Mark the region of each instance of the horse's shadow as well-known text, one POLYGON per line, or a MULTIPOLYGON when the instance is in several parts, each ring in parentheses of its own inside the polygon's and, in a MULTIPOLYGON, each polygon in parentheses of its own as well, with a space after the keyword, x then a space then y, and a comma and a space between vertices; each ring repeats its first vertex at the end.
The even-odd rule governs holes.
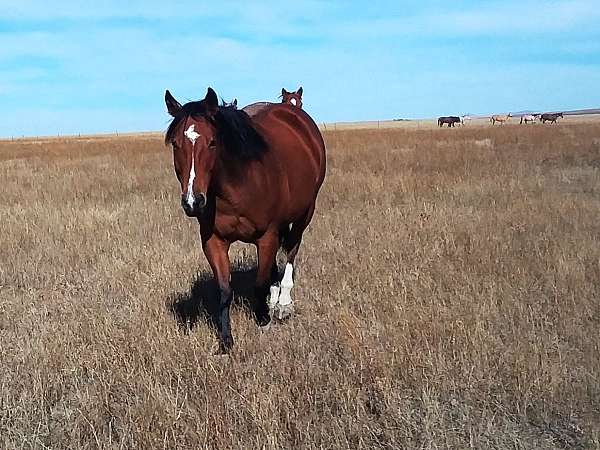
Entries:
MULTIPOLYGON (((203 322, 213 328, 218 329, 218 319, 219 301, 218 288, 212 273, 204 272, 197 275, 188 292, 173 294, 167 299, 167 307, 177 321, 178 325, 188 331, 194 328, 199 322, 203 322)), ((254 283, 256 276, 256 268, 252 265, 238 264, 232 268, 230 285, 233 291, 233 307, 240 306, 250 316, 253 310, 252 300, 254 293, 254 283)))

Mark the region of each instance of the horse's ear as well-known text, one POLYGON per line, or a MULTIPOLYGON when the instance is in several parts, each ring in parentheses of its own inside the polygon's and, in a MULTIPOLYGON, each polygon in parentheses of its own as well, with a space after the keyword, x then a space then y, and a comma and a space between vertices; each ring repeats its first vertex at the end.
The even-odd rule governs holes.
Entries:
POLYGON ((233 106, 237 108, 238 103, 237 98, 234 98, 233 102, 232 103, 233 106))
POLYGON ((216 93, 213 89, 209 87, 207 91, 207 93, 204 100, 208 111, 210 113, 216 113, 218 109, 218 98, 216 93))
POLYGON ((182 106, 181 105, 172 95, 169 90, 166 90, 165 95, 165 101, 167 108, 168 113, 173 117, 178 113, 182 106))
POLYGON ((301 97, 302 97, 303 91, 303 89, 301 85, 297 91, 297 94, 301 97))
POLYGON ((287 94, 288 94, 288 93, 285 88, 282 88, 281 95, 282 96, 283 96, 287 94))

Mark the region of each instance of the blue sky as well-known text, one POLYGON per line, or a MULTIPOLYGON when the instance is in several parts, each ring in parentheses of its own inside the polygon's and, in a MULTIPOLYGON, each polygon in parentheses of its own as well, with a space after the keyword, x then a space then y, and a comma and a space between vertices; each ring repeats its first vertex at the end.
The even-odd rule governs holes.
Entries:
POLYGON ((319 122, 432 117, 445 114, 479 114, 530 109, 549 110, 600 107, 600 9, 596 0, 412 1, 281 1, 174 2, 98 0, 94 2, 67 1, 20 1, 0 2, 0 136, 46 135, 127 131, 164 130, 168 122, 163 99, 167 87, 181 101, 202 98, 210 85, 227 101, 236 96, 241 106, 259 100, 276 101, 282 87, 292 90, 304 86, 304 108, 319 122))

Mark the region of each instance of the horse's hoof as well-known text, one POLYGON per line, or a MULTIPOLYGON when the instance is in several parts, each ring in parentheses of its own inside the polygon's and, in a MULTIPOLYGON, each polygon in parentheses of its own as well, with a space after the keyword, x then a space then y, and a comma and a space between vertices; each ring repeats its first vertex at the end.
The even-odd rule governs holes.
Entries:
POLYGON ((275 316, 278 320, 282 321, 292 316, 294 312, 294 308, 293 303, 289 303, 291 304, 278 304, 276 308, 275 315, 275 316))
POLYGON ((221 344, 219 344, 213 354, 215 356, 229 356, 230 348, 227 348, 225 347, 221 344))
POLYGON ((225 351, 221 343, 217 342, 213 344, 211 348, 210 353, 213 357, 222 357, 229 356, 229 352, 225 351))
POLYGON ((233 347, 234 343, 232 336, 225 336, 220 339, 218 343, 218 347, 215 353, 215 355, 227 355, 233 347))
POLYGON ((259 325, 258 328, 261 333, 266 333, 270 330, 271 326, 271 322, 269 322, 264 325, 259 325))
POLYGON ((254 316, 255 322, 259 329, 263 328, 269 325, 271 321, 271 317, 268 309, 263 309, 260 311, 255 311, 254 316))

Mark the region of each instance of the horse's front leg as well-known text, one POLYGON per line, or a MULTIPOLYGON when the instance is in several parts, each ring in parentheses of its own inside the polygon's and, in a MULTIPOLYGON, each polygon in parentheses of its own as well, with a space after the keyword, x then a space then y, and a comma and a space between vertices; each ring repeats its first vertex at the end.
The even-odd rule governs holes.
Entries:
POLYGON ((230 273, 231 271, 228 253, 230 243, 219 238, 213 235, 208 239, 203 241, 203 249, 207 259, 211 267, 218 286, 219 303, 217 317, 219 337, 219 351, 226 354, 233 346, 233 338, 231 333, 230 318, 230 308, 232 300, 232 290, 230 286, 230 273))
POLYGON ((266 234, 257 242, 258 260, 258 267, 255 285, 255 305, 254 310, 256 321, 259 327, 263 328, 268 326, 270 322, 269 305, 267 298, 269 294, 276 295, 271 288, 272 280, 275 275, 275 260, 279 244, 279 236, 277 232, 271 232, 266 234))

